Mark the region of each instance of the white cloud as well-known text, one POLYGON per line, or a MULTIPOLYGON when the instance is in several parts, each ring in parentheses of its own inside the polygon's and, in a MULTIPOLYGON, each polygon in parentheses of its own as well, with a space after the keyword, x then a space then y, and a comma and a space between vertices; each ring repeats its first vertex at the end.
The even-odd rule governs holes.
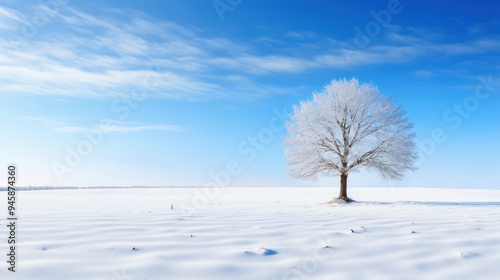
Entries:
MULTIPOLYGON (((60 30, 45 30, 46 35, 24 41, 23 49, 16 49, 8 40, 0 38, 0 45, 4 51, 0 52, 0 89, 4 92, 37 95, 68 96, 98 98, 108 98, 129 94, 137 88, 142 86, 145 79, 154 79, 154 87, 145 88, 148 97, 172 98, 192 100, 223 97, 229 94, 238 95, 231 91, 231 85, 221 87, 213 75, 210 82, 206 80, 207 75, 212 75, 211 66, 204 63, 204 59, 218 52, 227 53, 231 51, 238 52, 245 48, 224 38, 205 38, 173 23, 159 21, 139 13, 127 13, 117 10, 99 18, 68 7, 54 21, 60 24, 60 30)), ((254 94, 249 92, 242 92, 239 95, 254 94)))
POLYGON ((107 123, 89 127, 85 126, 61 126, 53 129, 58 132, 73 133, 78 133, 87 132, 93 130, 99 130, 104 133, 138 133, 148 131, 180 131, 184 130, 181 127, 173 125, 151 124, 147 125, 134 122, 111 121, 107 123))
POLYGON ((12 30, 13 28, 13 23, 16 24, 22 22, 21 14, 17 12, 14 10, 4 7, 0 7, 0 30, 4 29, 5 30, 12 30))
MULTIPOLYGON (((203 30, 183 27, 171 22, 159 20, 131 10, 104 10, 98 17, 70 7, 62 7, 57 16, 51 18, 51 24, 41 27, 38 36, 23 40, 23 49, 16 49, 9 38, 12 32, 0 38, 0 93, 35 95, 66 96, 89 98, 113 98, 129 94, 139 87, 143 87, 144 79, 154 80, 154 86, 145 87, 147 97, 192 100, 219 98, 255 98, 283 92, 295 93, 293 88, 258 82, 258 77, 270 74, 289 74, 309 72, 320 69, 343 69, 373 64, 404 63, 423 57, 435 55, 456 56, 497 52, 500 47, 500 38, 479 38, 464 42, 448 43, 419 36, 423 31, 418 29, 388 28, 377 41, 365 48, 357 48, 349 42, 343 44, 332 39, 322 38, 309 31, 287 32, 285 38, 300 39, 301 45, 283 45, 287 52, 271 47, 257 50, 252 46, 226 38, 207 36, 203 30), (241 76, 247 79, 227 79, 228 76, 241 76)), ((0 8, 0 29, 18 30, 22 18, 28 16, 11 8, 0 8)), ((276 45, 279 41, 259 38, 255 39, 276 45)), ((434 29, 432 38, 440 38, 439 31, 434 29)))
POLYGON ((158 124, 144 124, 139 122, 104 119, 100 124, 91 126, 83 126, 67 125, 66 122, 51 117, 29 116, 20 116, 20 120, 36 122, 44 126, 51 127, 53 131, 67 133, 78 133, 87 132, 91 130, 99 130, 105 133, 138 133, 146 131, 175 131, 179 132, 184 130, 182 127, 174 125, 158 124))
POLYGON ((315 37, 315 34, 313 32, 307 31, 296 32, 294 31, 290 31, 285 34, 285 37, 302 40, 303 39, 311 38, 315 37))
POLYGON ((63 123, 57 120, 48 117, 44 117, 26 116, 22 116, 18 118, 21 120, 31 121, 40 123, 45 126, 58 126, 63 125, 63 123))

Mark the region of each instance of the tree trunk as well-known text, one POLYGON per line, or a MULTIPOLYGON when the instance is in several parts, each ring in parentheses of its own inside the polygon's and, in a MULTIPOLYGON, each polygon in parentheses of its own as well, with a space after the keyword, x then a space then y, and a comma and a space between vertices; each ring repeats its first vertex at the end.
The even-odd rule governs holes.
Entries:
POLYGON ((347 192, 347 180, 348 174, 341 174, 340 177, 340 190, 339 199, 344 199, 342 200, 348 201, 347 192))

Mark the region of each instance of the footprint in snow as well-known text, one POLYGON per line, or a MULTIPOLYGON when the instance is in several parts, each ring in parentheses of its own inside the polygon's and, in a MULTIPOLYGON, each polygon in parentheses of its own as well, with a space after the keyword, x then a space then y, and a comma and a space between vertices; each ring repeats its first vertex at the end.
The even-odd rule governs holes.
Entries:
POLYGON ((278 254, 278 252, 274 250, 270 249, 263 248, 260 248, 249 251, 245 251, 245 254, 250 255, 258 255, 267 256, 274 255, 278 254))
POLYGON ((470 259, 474 258, 479 257, 479 254, 472 252, 464 252, 460 250, 458 251, 461 257, 465 259, 470 259))
POLYGON ((359 229, 355 229, 357 230, 351 229, 349 230, 348 233, 353 234, 359 234, 365 232, 363 231, 367 231, 363 228, 359 229))

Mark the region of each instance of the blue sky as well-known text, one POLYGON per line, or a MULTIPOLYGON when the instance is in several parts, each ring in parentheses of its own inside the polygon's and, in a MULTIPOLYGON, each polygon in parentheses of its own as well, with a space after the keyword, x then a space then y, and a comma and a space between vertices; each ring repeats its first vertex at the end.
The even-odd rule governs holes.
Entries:
POLYGON ((357 77, 361 82, 372 82, 385 94, 404 106, 415 125, 421 157, 418 170, 397 182, 384 181, 374 173, 362 172, 349 175, 349 187, 383 186, 424 187, 499 188, 500 180, 500 65, 500 4, 495 1, 457 1, 452 4, 445 1, 266 1, 232 0, 210 1, 78 1, 55 0, 47 1, 4 1, 0 4, 0 126, 2 130, 0 158, 3 165, 18 164, 20 185, 91 186, 176 185, 185 186, 215 184, 234 186, 338 186, 338 178, 322 178, 317 182, 298 181, 288 176, 281 143, 286 132, 283 125, 293 105, 308 98, 332 79, 357 77))

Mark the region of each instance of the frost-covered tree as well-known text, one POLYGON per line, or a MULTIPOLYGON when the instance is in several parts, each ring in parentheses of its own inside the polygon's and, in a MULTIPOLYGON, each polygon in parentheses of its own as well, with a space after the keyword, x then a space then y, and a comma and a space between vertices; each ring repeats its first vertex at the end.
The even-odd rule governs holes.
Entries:
POLYGON ((349 80, 334 80, 324 88, 323 92, 313 93, 313 99, 309 101, 303 101, 294 106, 290 119, 286 125, 288 134, 284 140, 285 154, 291 176, 298 178, 316 180, 319 175, 333 176, 340 175, 340 190, 339 199, 349 201, 347 194, 347 180, 349 172, 358 170, 363 167, 377 171, 383 178, 396 179, 401 179, 406 171, 415 170, 414 164, 417 158, 413 123, 409 122, 405 112, 401 106, 394 104, 391 98, 381 95, 376 87, 372 84, 360 84, 356 78, 349 80))

